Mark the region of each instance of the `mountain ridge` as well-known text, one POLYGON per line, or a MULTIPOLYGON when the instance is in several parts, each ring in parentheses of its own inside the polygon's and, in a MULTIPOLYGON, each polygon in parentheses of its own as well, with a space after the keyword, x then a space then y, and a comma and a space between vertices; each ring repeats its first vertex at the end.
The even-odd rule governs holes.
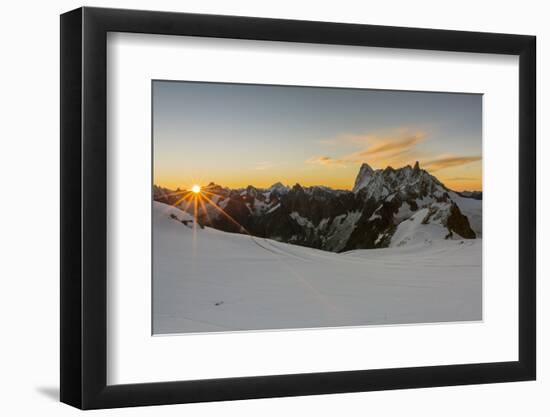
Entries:
MULTIPOLYGON (((338 190, 323 186, 303 186, 297 183, 290 187, 278 182, 267 188, 258 188, 251 185, 244 188, 232 189, 212 183, 202 189, 205 203, 198 211, 197 222, 227 232, 246 233, 260 237, 336 252, 358 249, 368 249, 419 243, 430 244, 434 237, 448 239, 474 239, 481 236, 481 194, 470 195, 453 192, 434 176, 421 168, 417 161, 413 167, 409 165, 395 169, 391 167, 375 170, 366 163, 361 165, 352 190, 338 190), (394 236, 402 236, 405 229, 410 231, 398 242, 394 236), (409 226, 414 223, 415 229, 409 226)), ((182 193, 154 185, 153 190, 154 200, 174 205, 189 212, 193 210, 192 206, 178 201, 182 193)))

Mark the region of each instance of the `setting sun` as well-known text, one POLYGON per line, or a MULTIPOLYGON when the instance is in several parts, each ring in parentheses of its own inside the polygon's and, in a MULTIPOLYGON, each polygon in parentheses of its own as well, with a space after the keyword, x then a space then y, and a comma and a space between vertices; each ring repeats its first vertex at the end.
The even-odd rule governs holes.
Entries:
POLYGON ((192 192, 197 194, 201 191, 201 187, 198 185, 193 185, 191 188, 191 190, 192 192))

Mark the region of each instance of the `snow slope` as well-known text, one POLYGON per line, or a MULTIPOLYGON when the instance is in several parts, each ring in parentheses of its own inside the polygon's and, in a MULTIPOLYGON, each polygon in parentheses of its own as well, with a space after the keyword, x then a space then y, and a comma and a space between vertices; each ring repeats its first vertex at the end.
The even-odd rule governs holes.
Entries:
POLYGON ((154 334, 318 327, 481 320, 481 240, 440 240, 384 249, 357 250, 340 254, 207 228, 193 227, 188 214, 162 203, 153 202, 153 330, 154 334))
POLYGON ((442 225, 434 223, 422 224, 423 219, 430 213, 428 208, 419 210, 406 220, 400 223, 390 241, 390 247, 400 247, 408 245, 422 245, 426 246, 434 243, 434 240, 438 241, 444 239, 448 232, 442 225))

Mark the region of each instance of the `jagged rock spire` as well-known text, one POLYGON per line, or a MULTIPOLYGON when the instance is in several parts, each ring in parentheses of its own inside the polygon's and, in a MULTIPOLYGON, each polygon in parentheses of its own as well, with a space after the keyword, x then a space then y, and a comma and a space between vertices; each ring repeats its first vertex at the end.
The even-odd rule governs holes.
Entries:
POLYGON ((363 172, 372 172, 374 171, 371 166, 367 163, 362 163, 362 164, 360 168, 360 173, 363 172))
POLYGON ((275 183, 269 187, 270 189, 281 188, 286 188, 281 182, 277 182, 275 183))
POLYGON ((416 161, 413 169, 414 169, 415 172, 420 170, 419 163, 420 162, 416 161))
POLYGON ((302 192, 304 191, 302 186, 298 183, 296 183, 292 188, 293 191, 297 191, 302 192))
POLYGON ((374 171, 371 166, 366 163, 363 163, 360 168, 359 172, 356 178, 354 186, 354 191, 358 190, 366 185, 372 176, 374 172, 374 171))

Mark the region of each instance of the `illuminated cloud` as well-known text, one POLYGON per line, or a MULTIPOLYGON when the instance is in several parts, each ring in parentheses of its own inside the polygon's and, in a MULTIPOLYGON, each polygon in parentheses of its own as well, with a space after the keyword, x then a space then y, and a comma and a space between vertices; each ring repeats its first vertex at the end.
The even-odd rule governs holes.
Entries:
POLYGON ((462 166, 481 160, 481 156, 460 156, 449 154, 437 156, 429 152, 427 148, 418 146, 425 141, 428 136, 428 132, 423 130, 415 130, 407 128, 400 128, 359 135, 342 135, 331 139, 320 141, 324 145, 345 145, 347 150, 357 148, 353 152, 339 156, 316 156, 307 160, 306 164, 315 164, 327 167, 344 167, 348 165, 356 165, 363 162, 367 162, 375 168, 384 168, 388 166, 401 167, 419 160, 421 167, 431 172, 435 172, 449 168, 449 178, 441 178, 446 183, 457 189, 481 189, 481 178, 464 176, 462 166))
POLYGON ((401 154, 412 149, 417 144, 424 140, 425 134, 419 134, 401 138, 384 138, 373 140, 373 144, 369 146, 366 150, 359 152, 359 155, 363 157, 367 157, 375 155, 388 154, 392 155, 401 154))
POLYGON ((309 164, 328 166, 338 166, 345 167, 345 164, 343 160, 333 158, 329 156, 314 156, 305 161, 308 165, 309 164))
POLYGON ((415 148, 419 144, 424 141, 427 136, 427 132, 423 131, 416 131, 406 128, 392 129, 381 132, 359 135, 342 135, 335 138, 319 141, 325 145, 337 145, 345 144, 354 146, 360 149, 356 151, 341 157, 334 158, 326 156, 309 158, 306 162, 324 165, 340 165, 360 163, 366 161, 373 165, 384 166, 392 164, 405 164, 419 158, 420 155, 415 148))
POLYGON ((467 164, 481 160, 481 156, 453 156, 449 157, 445 157, 427 161, 422 162, 422 166, 433 172, 437 171, 451 167, 455 167, 467 164))

